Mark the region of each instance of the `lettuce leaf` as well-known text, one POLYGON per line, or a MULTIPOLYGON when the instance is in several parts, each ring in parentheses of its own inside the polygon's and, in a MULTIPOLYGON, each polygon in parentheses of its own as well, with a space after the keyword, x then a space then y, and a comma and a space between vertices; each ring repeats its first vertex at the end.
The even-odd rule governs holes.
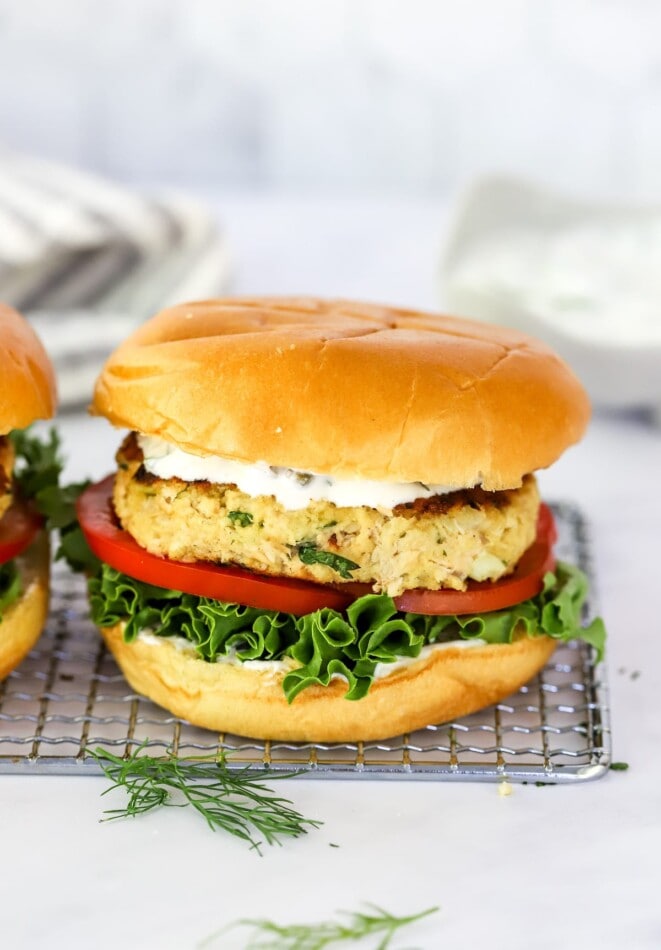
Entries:
POLYGON ((34 435, 31 429, 13 430, 9 436, 15 450, 16 458, 13 476, 21 495, 35 500, 38 510, 47 517, 53 502, 53 491, 58 488, 63 463, 60 453, 60 440, 56 430, 50 429, 47 441, 34 435))
POLYGON ((3 613, 13 602, 17 600, 21 592, 21 579, 15 560, 0 564, 0 623, 2 619, 3 613))
POLYGON ((547 635, 564 642, 578 637, 594 647, 600 660, 604 651, 605 627, 599 618, 582 628, 582 617, 588 582, 582 571, 568 564, 558 563, 555 573, 545 575, 543 591, 536 597, 508 609, 482 614, 437 617, 399 612, 390 596, 371 593, 358 599, 343 613, 324 608, 302 617, 214 600, 146 585, 103 564, 97 573, 88 580, 92 619, 100 627, 126 622, 124 639, 131 643, 142 629, 157 635, 186 637, 201 659, 212 663, 220 657, 233 657, 239 660, 279 660, 291 657, 298 665, 284 676, 283 689, 289 702, 312 684, 327 686, 335 674, 345 677, 349 685, 346 698, 353 701, 365 696, 374 680, 377 665, 406 657, 417 658, 424 645, 477 638, 491 644, 512 642, 516 637, 547 635))
MULTIPOLYGON (((60 442, 56 431, 51 429, 47 440, 36 436, 29 430, 13 430, 9 435, 15 451, 15 463, 13 473, 13 479, 20 495, 24 498, 32 499, 37 509, 45 518, 47 530, 61 525, 63 508, 59 483, 63 462, 59 452, 60 442)), ((20 596, 22 588, 20 574, 15 559, 0 565, 0 620, 4 610, 20 596)))
POLYGON ((22 496, 33 499, 39 512, 45 517, 47 530, 57 530, 59 534, 59 544, 55 556, 56 560, 64 559, 74 571, 97 570, 99 562, 89 549, 77 520, 75 509, 76 499, 88 485, 89 481, 60 486, 60 478, 64 464, 60 449, 60 439, 56 430, 50 429, 47 441, 35 435, 30 429, 12 431, 10 435, 16 454, 14 477, 22 496))

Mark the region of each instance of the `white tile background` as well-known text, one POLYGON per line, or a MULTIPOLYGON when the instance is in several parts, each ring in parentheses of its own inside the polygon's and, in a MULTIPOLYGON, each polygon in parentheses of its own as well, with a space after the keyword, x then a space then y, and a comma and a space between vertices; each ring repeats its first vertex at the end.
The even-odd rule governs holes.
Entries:
POLYGON ((191 185, 334 189, 418 194, 448 190, 478 173, 496 170, 516 172, 576 191, 644 198, 661 197, 661 3, 654 0, 455 0, 155 0, 0 0, 0 143, 72 162, 127 179, 168 181, 191 185))

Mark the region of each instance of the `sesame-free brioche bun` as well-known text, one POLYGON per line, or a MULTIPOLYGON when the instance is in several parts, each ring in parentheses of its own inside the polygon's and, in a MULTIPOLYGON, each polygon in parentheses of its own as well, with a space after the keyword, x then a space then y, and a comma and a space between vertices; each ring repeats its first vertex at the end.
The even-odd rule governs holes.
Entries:
MULTIPOLYGON (((56 395, 53 369, 40 340, 25 319, 10 307, 0 304, 0 436, 4 436, 12 430, 26 427, 36 420, 53 417, 55 409, 56 395)), ((4 678, 28 653, 42 632, 47 617, 49 594, 49 547, 47 534, 41 531, 28 549, 15 559, 21 578, 21 592, 17 600, 2 610, 0 621, 0 679, 4 678)), ((12 498, 12 493, 4 496, 3 515, 12 498)), ((11 477, 11 469, 3 475, 11 477)))
POLYGON ((36 420, 53 417, 55 409, 55 381, 52 366, 40 341, 33 329, 17 312, 7 306, 0 304, 0 436, 15 428, 24 428, 36 420))
POLYGON ((588 397, 573 373, 546 345, 519 332, 469 320, 344 301, 262 298, 213 300, 180 305, 161 312, 132 335, 107 361, 96 387, 92 410, 116 425, 165 438, 192 453, 217 455, 250 463, 262 460, 274 465, 338 477, 439 484, 455 487, 483 486, 487 491, 520 487, 524 474, 549 465, 584 433, 589 416, 588 397))
POLYGON ((511 644, 436 648, 424 657, 373 682, 367 695, 356 702, 344 699, 348 684, 336 679, 327 686, 309 686, 288 705, 281 682, 290 667, 282 664, 266 664, 260 669, 249 664, 209 663, 197 657, 192 651, 182 650, 165 638, 138 639, 128 644, 123 641, 123 624, 101 629, 102 636, 132 688, 179 717, 204 728, 257 738, 290 741, 338 742, 383 739, 463 716, 508 697, 543 667, 557 644, 548 636, 530 637, 524 635, 511 644))
POLYGON ((48 537, 45 532, 41 532, 28 549, 16 559, 22 582, 22 592, 19 598, 3 611, 0 621, 0 681, 19 664, 32 648, 42 632, 48 612, 49 594, 49 548, 48 537))

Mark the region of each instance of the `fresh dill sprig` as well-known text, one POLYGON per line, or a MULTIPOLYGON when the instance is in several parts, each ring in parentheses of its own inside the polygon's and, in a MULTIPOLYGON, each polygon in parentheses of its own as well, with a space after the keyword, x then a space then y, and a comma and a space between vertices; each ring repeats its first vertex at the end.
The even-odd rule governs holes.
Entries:
POLYGON ((398 917, 373 904, 366 904, 367 911, 339 912, 344 919, 317 923, 281 925, 266 919, 246 919, 238 921, 204 941, 199 947, 210 947, 216 939, 235 927, 252 927, 252 932, 245 946, 246 950, 320 950, 338 943, 355 943, 370 937, 380 937, 379 943, 374 946, 374 950, 387 950, 398 930, 440 910, 435 906, 414 914, 398 917))
MULTIPOLYGON (((128 802, 124 808, 104 811, 107 820, 126 817, 134 817, 162 806, 184 807, 189 804, 203 817, 212 830, 222 829, 246 841, 261 855, 261 843, 280 844, 284 836, 297 837, 307 833, 308 829, 319 827, 322 822, 305 818, 293 808, 290 800, 278 796, 263 782, 263 774, 245 768, 229 769, 224 760, 203 761, 172 756, 157 758, 143 753, 144 743, 125 758, 117 756, 99 747, 90 751, 112 784, 103 794, 121 788, 128 794, 128 802)), ((269 779, 287 778, 296 773, 271 773, 269 779)))

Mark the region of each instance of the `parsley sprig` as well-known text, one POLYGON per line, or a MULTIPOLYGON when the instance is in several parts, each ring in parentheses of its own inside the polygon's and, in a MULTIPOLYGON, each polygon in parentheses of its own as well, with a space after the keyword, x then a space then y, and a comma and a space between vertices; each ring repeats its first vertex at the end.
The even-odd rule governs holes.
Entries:
POLYGON ((297 551, 300 561, 307 565, 321 564, 329 567, 336 571, 340 577, 346 580, 351 580, 353 576, 351 572, 359 568, 358 564, 343 556, 328 551, 320 550, 314 542, 305 541, 297 544, 297 551))
POLYGON ((65 559, 74 571, 95 570, 99 563, 89 549, 78 523, 75 510, 76 499, 87 486, 89 481, 60 486, 60 479, 64 463, 60 452, 61 442, 56 429, 51 429, 46 439, 40 438, 30 429, 12 431, 10 435, 16 454, 14 477, 22 497, 32 499, 38 510, 45 518, 47 530, 58 530, 60 540, 55 559, 65 559))
MULTIPOLYGON (((264 782, 264 774, 246 768, 230 769, 224 760, 206 761, 169 756, 157 758, 144 753, 144 743, 126 757, 119 757, 100 747, 90 751, 112 783, 103 793, 104 795, 116 789, 123 789, 129 797, 125 807, 105 811, 108 820, 137 816, 163 806, 176 807, 191 806, 206 822, 212 830, 223 830, 245 841, 260 854, 263 842, 270 845, 281 844, 281 837, 297 837, 307 833, 308 829, 320 827, 321 822, 305 818, 293 808, 290 800, 276 795, 264 782)), ((295 773, 270 773, 269 780, 290 777, 295 773)))
POLYGON ((236 525, 237 524, 241 527, 247 527, 253 524, 254 518, 251 513, 239 510, 233 510, 228 512, 227 516, 232 523, 236 525))
POLYGON ((57 517, 57 504, 55 497, 63 465, 63 461, 60 452, 60 440, 57 431, 51 428, 47 441, 35 435, 31 429, 11 431, 10 436, 16 456, 16 460, 13 474, 20 492, 24 497, 34 499, 40 511, 47 516, 50 511, 57 517))

